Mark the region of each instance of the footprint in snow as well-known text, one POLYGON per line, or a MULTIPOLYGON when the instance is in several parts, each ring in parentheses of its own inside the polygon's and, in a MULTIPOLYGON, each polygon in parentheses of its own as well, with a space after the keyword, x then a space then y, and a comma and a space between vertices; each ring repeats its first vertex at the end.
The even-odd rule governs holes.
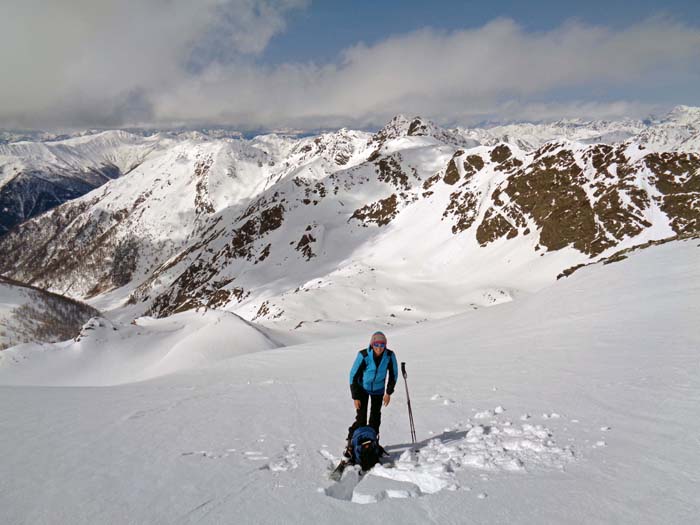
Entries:
POLYGON ((249 460, 253 461, 266 460, 268 459, 268 457, 263 455, 262 454, 261 452, 253 451, 246 451, 245 453, 244 451, 244 456, 249 460))
POLYGON ((230 449, 225 452, 221 453, 217 453, 209 451, 194 451, 182 452, 180 456, 197 456, 210 459, 218 459, 228 457, 231 450, 230 449))
POLYGON ((263 468, 276 472, 280 472, 292 470, 297 468, 299 464, 298 460, 299 457, 295 450, 297 446, 294 444, 290 444, 285 447, 285 452, 278 457, 263 468))
POLYGON ((319 452, 324 458, 334 463, 338 461, 338 458, 335 456, 329 451, 325 447, 321 449, 320 448, 319 452))
POLYGON ((451 405, 456 403, 456 401, 450 398, 446 398, 440 394, 435 394, 429 398, 433 401, 442 401, 442 404, 448 406, 446 405, 451 405))

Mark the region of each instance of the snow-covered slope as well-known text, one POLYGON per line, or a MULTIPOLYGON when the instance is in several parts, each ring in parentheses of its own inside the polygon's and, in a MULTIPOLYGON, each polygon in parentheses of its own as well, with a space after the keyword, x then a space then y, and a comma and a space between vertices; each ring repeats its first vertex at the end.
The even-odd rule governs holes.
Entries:
MULTIPOLYGON (((627 259, 611 264, 589 266, 535 294, 513 302, 407 328, 388 331, 389 345, 406 364, 418 441, 411 453, 404 386, 400 385, 383 413, 382 442, 397 460, 394 468, 376 468, 360 481, 351 469, 337 486, 327 480, 327 466, 337 457, 353 414, 346 374, 358 349, 368 342, 370 326, 340 339, 314 338, 301 345, 234 357, 211 366, 138 384, 89 389, 24 387, 0 387, 0 448, 13 453, 0 455, 0 503, 5 521, 35 523, 153 522, 182 523, 463 523, 694 523, 700 502, 697 489, 700 381, 697 350, 700 346, 700 240, 695 237, 629 253, 627 259)), ((119 331, 106 331, 104 345, 87 353, 120 350, 134 357, 119 331)), ((207 330, 190 331, 189 348, 205 348, 211 343, 207 330)), ((10 382, 24 364, 12 365, 0 360, 0 382, 10 382)), ((61 371, 62 382, 82 382, 79 367, 61 371)), ((132 337, 131 349, 154 339, 152 330, 132 337)), ((88 362, 92 357, 64 353, 65 362, 88 362)), ((217 342, 220 352, 236 348, 233 339, 229 345, 217 342)))
POLYGON ((24 221, 86 193, 110 180, 127 173, 140 164, 148 155, 169 141, 156 136, 146 138, 121 131, 106 131, 101 133, 75 137, 57 141, 37 142, 14 142, 0 145, 0 235, 24 221))
POLYGON ((137 381, 211 364, 237 355, 274 348, 280 345, 258 328, 233 314, 219 311, 183 312, 165 319, 141 318, 129 324, 113 323, 101 317, 91 318, 74 338, 54 345, 38 344, 19 345, 5 351, 1 356, 4 382, 9 384, 88 385, 109 385, 137 381))
POLYGON ((0 351, 11 346, 32 342, 55 342, 70 338, 76 335, 82 326, 89 318, 99 314, 97 310, 79 302, 4 278, 0 275, 0 351))

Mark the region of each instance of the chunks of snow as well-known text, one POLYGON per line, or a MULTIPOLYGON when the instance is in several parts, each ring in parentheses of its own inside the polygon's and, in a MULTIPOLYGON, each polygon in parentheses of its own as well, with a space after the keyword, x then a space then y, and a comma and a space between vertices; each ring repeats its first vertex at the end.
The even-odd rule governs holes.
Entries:
POLYGON ((551 413, 546 413, 542 414, 542 418, 545 419, 558 419, 561 417, 560 414, 553 412, 551 413))
POLYGON ((530 467, 560 468, 576 457, 570 446, 557 447, 550 430, 540 425, 525 424, 518 428, 512 425, 476 425, 465 432, 458 433, 456 437, 444 437, 451 433, 432 439, 415 451, 405 450, 392 466, 377 465, 361 480, 353 492, 352 501, 358 503, 374 503, 388 497, 413 497, 424 494, 432 494, 444 490, 456 490, 460 488, 459 473, 467 470, 524 472, 530 467), (376 482, 375 477, 385 478, 398 483, 394 496, 389 495, 394 486, 376 482), (416 487, 416 491, 409 488, 416 487))

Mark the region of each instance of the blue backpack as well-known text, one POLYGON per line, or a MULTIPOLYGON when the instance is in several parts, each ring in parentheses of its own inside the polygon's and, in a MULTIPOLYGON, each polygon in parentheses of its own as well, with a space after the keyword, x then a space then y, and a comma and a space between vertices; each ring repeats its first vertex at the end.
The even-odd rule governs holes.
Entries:
POLYGON ((365 426, 359 428, 354 431, 351 442, 353 454, 354 463, 361 466, 362 470, 366 471, 369 470, 378 463, 380 458, 385 452, 378 442, 378 436, 375 430, 369 426, 365 426))

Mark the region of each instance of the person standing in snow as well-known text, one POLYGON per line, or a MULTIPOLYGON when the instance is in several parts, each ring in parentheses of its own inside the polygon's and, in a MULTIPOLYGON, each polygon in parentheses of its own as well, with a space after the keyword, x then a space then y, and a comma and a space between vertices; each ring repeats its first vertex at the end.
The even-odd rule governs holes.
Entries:
POLYGON ((348 445, 344 454, 347 458, 351 456, 351 442, 353 434, 356 429, 367 425, 367 414, 370 403, 369 425, 379 434, 382 404, 388 406, 395 387, 398 375, 398 367, 396 357, 393 351, 387 348, 387 338, 383 333, 378 331, 371 336, 369 347, 359 351, 349 375, 351 393, 356 411, 356 418, 353 424, 348 428, 348 445))

